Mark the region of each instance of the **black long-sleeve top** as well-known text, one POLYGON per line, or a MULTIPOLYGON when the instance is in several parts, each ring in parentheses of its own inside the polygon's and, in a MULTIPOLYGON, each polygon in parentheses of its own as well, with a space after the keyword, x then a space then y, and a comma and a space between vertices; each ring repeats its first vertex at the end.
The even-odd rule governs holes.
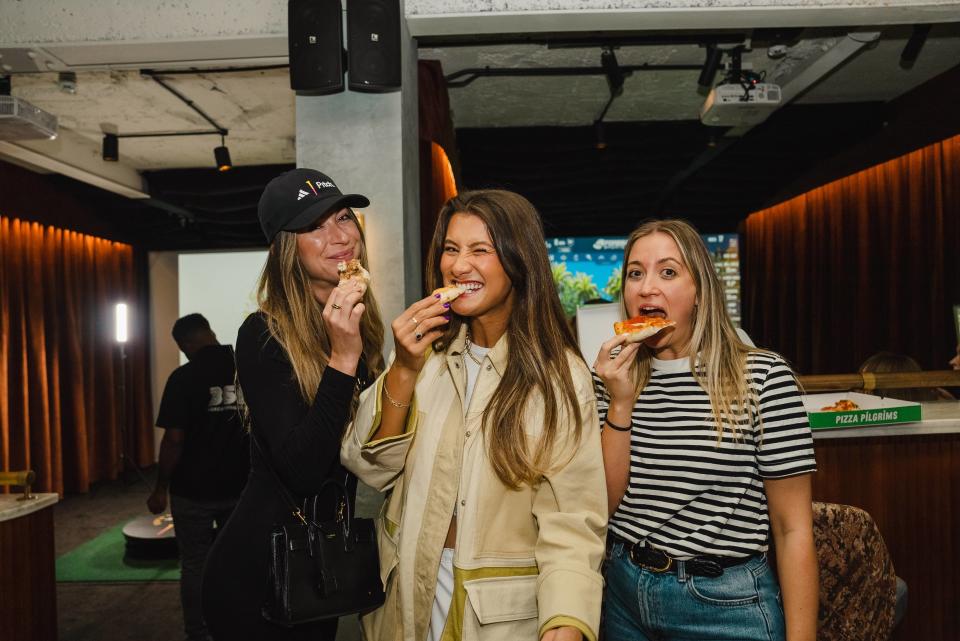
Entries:
MULTIPOLYGON (((324 371, 313 403, 308 405, 302 396, 290 362, 284 350, 270 334, 263 313, 254 313, 246 319, 239 331, 235 349, 239 382, 249 413, 251 431, 267 454, 275 471, 290 492, 300 499, 315 495, 327 479, 345 480, 347 472, 339 463, 340 441, 349 418, 353 395, 358 381, 366 378, 362 360, 358 368, 359 379, 328 366, 324 371)), ((251 470, 247 485, 233 514, 218 537, 206 561, 203 582, 203 609, 209 631, 216 640, 243 640, 334 639, 336 621, 281 628, 265 621, 260 614, 268 583, 269 538, 275 524, 287 516, 288 508, 277 489, 264 459, 255 447, 251 447, 251 470)), ((324 494, 318 519, 330 518, 337 502, 335 494, 324 494)))
MULTIPOLYGON (((269 454, 273 467, 289 490, 299 497, 314 495, 327 477, 336 476, 342 480, 344 473, 339 463, 340 442, 348 419, 357 378, 343 373, 331 367, 325 368, 312 405, 308 406, 302 397, 292 366, 283 349, 270 334, 262 314, 258 313, 249 316, 239 330, 236 353, 239 382, 250 416, 250 430, 269 454)), ((269 479, 264 461, 254 452, 251 465, 269 479)))

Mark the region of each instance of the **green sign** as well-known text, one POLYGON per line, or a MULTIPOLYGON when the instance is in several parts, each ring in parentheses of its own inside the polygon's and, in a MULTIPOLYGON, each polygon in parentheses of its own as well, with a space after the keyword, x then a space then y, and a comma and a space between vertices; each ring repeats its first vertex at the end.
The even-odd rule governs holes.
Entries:
POLYGON ((916 422, 921 420, 921 405, 916 405, 907 406, 838 412, 817 412, 808 414, 811 429, 829 429, 903 423, 916 422))

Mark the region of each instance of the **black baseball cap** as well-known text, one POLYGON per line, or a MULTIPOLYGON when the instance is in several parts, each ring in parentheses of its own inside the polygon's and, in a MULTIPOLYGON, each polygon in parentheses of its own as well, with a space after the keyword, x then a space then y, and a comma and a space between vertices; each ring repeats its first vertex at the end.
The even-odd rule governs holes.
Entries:
POLYGON ((343 194, 330 177, 318 171, 304 168, 298 168, 284 173, 269 182, 260 198, 258 206, 258 216, 261 227, 268 242, 272 243, 278 232, 282 230, 293 231, 304 229, 325 215, 339 210, 344 207, 367 207, 370 203, 366 197, 358 194, 343 194))

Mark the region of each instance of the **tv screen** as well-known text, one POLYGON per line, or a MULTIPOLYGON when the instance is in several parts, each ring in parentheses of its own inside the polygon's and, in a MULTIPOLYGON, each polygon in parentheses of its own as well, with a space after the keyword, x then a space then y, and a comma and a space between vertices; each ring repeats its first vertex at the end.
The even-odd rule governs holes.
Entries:
MULTIPOLYGON (((565 312, 572 317, 578 307, 590 302, 618 301, 621 289, 621 269, 626 237, 558 237, 545 239, 555 282, 565 312)), ((740 327, 740 284, 738 238, 737 234, 704 234, 702 237, 713 260, 714 266, 723 285, 728 312, 736 327, 740 327)))

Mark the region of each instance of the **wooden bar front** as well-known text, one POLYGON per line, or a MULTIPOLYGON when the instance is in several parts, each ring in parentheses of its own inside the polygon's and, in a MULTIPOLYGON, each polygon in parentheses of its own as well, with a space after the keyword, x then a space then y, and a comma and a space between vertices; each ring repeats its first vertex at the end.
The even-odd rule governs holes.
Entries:
POLYGON ((872 515, 882 534, 892 557, 896 572, 908 585, 908 607, 905 617, 892 636, 895 641, 952 641, 960 637, 960 465, 960 432, 893 436, 869 436, 857 438, 834 438, 820 434, 815 442, 818 470, 813 479, 814 500, 853 505, 864 509, 872 515))
POLYGON ((46 505, 32 511, 26 506, 12 503, 17 495, 0 495, 4 506, 13 506, 14 515, 0 520, 0 641, 55 641, 57 637, 57 622, 54 541, 54 505, 57 495, 41 495, 38 505, 46 505))

